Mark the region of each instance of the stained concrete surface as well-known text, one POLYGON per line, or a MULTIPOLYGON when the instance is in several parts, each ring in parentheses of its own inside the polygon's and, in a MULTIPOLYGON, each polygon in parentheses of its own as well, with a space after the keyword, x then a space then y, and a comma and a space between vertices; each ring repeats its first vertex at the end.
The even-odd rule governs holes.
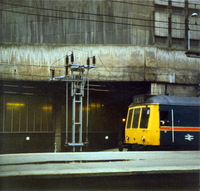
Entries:
POLYGON ((81 177, 104 176, 121 176, 132 175, 136 174, 171 173, 195 173, 200 171, 200 151, 151 151, 147 152, 80 152, 72 153, 74 152, 64 153, 40 153, 18 154, 6 154, 0 156, 0 177, 30 176, 41 177, 56 176, 61 178, 64 177, 81 177))
POLYGON ((1 175, 0 182, 0 190, 5 191, 24 191, 28 190, 32 191, 45 190, 59 191, 64 190, 89 191, 93 190, 97 191, 106 190, 116 190, 120 191, 124 190, 143 191, 147 190, 168 191, 199 191, 199 185, 200 181, 199 176, 200 168, 199 151, 185 151, 133 152, 116 152, 116 150, 110 151, 104 152, 58 153, 39 153, 21 154, 1 155, 0 162, 1 175))

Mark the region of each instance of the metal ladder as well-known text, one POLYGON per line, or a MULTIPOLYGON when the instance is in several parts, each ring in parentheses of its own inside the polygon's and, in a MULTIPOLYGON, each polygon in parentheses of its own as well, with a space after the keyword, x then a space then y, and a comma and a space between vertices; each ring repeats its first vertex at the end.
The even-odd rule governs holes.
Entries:
POLYGON ((72 105, 72 142, 67 144, 70 146, 72 146, 73 150, 74 153, 76 149, 76 147, 80 147, 80 151, 82 151, 82 147, 84 146, 82 135, 83 131, 82 122, 82 111, 84 92, 84 88, 85 82, 82 69, 77 72, 76 70, 73 71, 72 69, 72 78, 71 87, 72 105), (76 136, 78 133, 78 139, 77 136, 76 136))

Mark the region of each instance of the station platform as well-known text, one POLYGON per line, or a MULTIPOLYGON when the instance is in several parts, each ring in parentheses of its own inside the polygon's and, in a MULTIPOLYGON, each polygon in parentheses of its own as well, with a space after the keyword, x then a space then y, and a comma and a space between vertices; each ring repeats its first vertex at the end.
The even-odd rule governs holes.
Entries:
POLYGON ((80 152, 58 153, 38 153, 16 154, 5 154, 0 155, 0 178, 11 177, 81 177, 108 176, 118 176, 142 174, 152 174, 175 173, 200 173, 200 151, 159 151, 125 152, 112 152, 80 152))

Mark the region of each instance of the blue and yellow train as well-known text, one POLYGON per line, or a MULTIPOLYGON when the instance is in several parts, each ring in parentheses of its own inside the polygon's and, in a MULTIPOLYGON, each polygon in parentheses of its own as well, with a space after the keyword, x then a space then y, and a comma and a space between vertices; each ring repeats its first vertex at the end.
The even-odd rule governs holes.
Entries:
POLYGON ((139 148, 147 146, 162 147, 184 147, 199 148, 200 144, 200 97, 183 97, 160 95, 149 97, 143 104, 131 104, 128 109, 127 119, 126 122, 124 136, 124 141, 119 143, 119 150, 122 151, 124 147, 133 150, 139 150, 139 148))

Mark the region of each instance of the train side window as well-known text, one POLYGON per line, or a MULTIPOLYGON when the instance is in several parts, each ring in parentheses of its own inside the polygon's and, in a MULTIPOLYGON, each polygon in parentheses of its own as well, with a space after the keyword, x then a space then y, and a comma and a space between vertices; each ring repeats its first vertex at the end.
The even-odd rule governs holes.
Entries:
POLYGON ((170 119, 170 112, 168 111, 160 111, 160 125, 163 126, 169 125, 170 119))
POLYGON ((134 111, 134 116, 133 121, 132 128, 138 128, 139 117, 140 113, 140 108, 136 109, 134 111))
POLYGON ((130 128, 131 124, 132 115, 133 113, 133 109, 130 109, 128 113, 128 118, 126 127, 127 129, 130 128))
POLYGON ((150 108, 142 108, 142 116, 141 117, 140 128, 144 128, 144 129, 148 128, 148 124, 150 111, 150 108))

